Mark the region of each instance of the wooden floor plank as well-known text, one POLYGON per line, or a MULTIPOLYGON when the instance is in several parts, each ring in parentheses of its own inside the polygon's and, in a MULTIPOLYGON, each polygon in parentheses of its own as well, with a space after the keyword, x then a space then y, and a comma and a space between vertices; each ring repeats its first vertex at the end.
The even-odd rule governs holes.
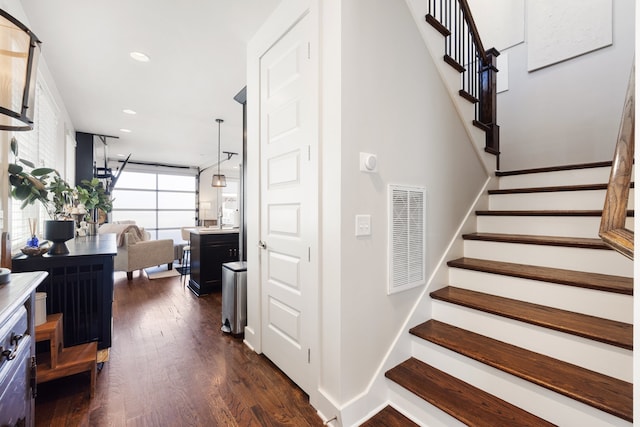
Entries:
POLYGON ((113 340, 109 360, 97 377, 95 398, 89 399, 86 392, 88 377, 83 374, 39 384, 36 402, 36 426, 116 426, 137 425, 154 426, 177 425, 262 426, 266 419, 278 426, 323 426, 322 421, 309 403, 309 397, 293 383, 266 358, 249 349, 242 341, 221 332, 221 293, 196 297, 182 285, 179 277, 150 280, 144 275, 134 275, 133 281, 127 281, 125 273, 116 273, 113 309, 113 340))
POLYGON ((410 333, 453 351, 574 399, 628 421, 633 422, 633 384, 610 377, 537 353, 533 352, 434 320, 430 320, 411 329, 410 333))
POLYGON ((371 418, 360 425, 360 427, 418 427, 418 425, 406 417, 394 408, 390 406, 386 406, 379 412, 371 418))
POLYGON ((585 288, 629 295, 633 295, 633 278, 595 273, 591 273, 571 270, 496 261, 472 258, 460 258, 448 262, 447 266, 452 267, 503 275, 585 288))
POLYGON ((479 389, 414 358, 411 358, 386 372, 385 376, 455 418, 472 427, 492 427, 499 426, 522 427, 539 427, 552 426, 554 425, 479 389))
POLYGON ((596 317, 545 306, 464 289, 449 286, 430 293, 431 297, 435 299, 535 325, 601 342, 629 350, 633 350, 633 325, 626 323, 596 317))

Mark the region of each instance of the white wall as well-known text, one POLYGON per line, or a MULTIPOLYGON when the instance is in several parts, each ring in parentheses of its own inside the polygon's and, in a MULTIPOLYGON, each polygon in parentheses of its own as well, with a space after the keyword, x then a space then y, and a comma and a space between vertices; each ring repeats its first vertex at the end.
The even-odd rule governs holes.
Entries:
MULTIPOLYGON (((501 127, 501 170, 609 160, 612 158, 634 51, 635 4, 634 0, 613 0, 613 45, 528 73, 528 37, 534 34, 539 28, 528 26, 526 8, 516 7, 507 11, 512 18, 499 20, 505 27, 505 33, 512 35, 508 42, 494 36, 488 31, 483 32, 484 17, 494 14, 493 8, 500 8, 500 2, 470 2, 486 47, 494 45, 508 56, 509 90, 498 95, 498 122, 501 127), (517 41, 521 21, 526 29, 524 42, 506 49, 499 44, 509 45, 517 41)), ((501 17, 506 11, 494 12, 501 17)), ((596 10, 586 8, 578 2, 581 9, 596 10)))
MULTIPOLYGON (((387 292, 387 184, 427 186, 427 277, 431 274, 487 177, 448 95, 406 4, 392 0, 350 0, 342 3, 341 141, 340 226, 338 232, 341 255, 339 290, 340 298, 340 387, 333 391, 338 401, 347 402, 364 392, 423 290, 418 288, 389 296, 387 292), (366 174, 357 170, 360 151, 378 154, 379 174, 366 174), (371 238, 355 238, 355 214, 372 214, 372 232, 371 238)), ((337 286, 332 282, 322 286, 337 286)), ((324 264, 327 270, 334 266, 324 264)), ((325 174, 334 169, 327 167, 325 174)))

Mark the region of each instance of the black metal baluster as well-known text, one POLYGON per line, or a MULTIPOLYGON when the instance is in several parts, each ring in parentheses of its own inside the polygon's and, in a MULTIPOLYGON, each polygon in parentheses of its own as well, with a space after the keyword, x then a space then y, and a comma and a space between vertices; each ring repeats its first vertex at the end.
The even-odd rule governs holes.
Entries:
MULTIPOLYGON (((454 48, 452 55, 455 61, 459 63, 459 26, 457 8, 452 3, 452 36, 456 38, 453 40, 454 48)), ((458 0, 454 0, 455 4, 458 0)))
POLYGON ((473 52, 473 47, 470 33, 471 32, 467 31, 466 44, 467 42, 467 57, 469 62, 468 79, 468 92, 476 99, 475 88, 474 90, 475 70, 476 65, 475 62, 475 58, 473 52))
MULTIPOLYGON (((450 0, 445 3, 444 20, 446 28, 450 29, 451 27, 450 21, 449 20, 450 4, 450 0)), ((447 55, 451 56, 451 36, 450 36, 448 37, 447 38, 447 46, 446 51, 447 55)))

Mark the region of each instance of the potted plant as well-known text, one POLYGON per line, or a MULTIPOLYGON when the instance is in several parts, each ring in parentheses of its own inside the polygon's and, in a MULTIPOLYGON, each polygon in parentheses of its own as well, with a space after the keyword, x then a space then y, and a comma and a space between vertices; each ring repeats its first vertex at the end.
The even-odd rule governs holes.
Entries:
POLYGON ((89 222, 93 226, 89 228, 91 234, 96 234, 98 222, 98 214, 100 210, 106 213, 110 212, 112 209, 112 200, 109 194, 107 194, 103 184, 99 179, 95 178, 89 180, 82 180, 80 184, 76 187, 77 197, 78 201, 83 205, 90 215, 89 222))
POLYGON ((69 252, 64 242, 74 237, 75 233, 74 221, 70 221, 69 210, 72 203, 73 189, 61 177, 55 169, 45 167, 37 168, 31 161, 19 158, 17 139, 11 138, 11 150, 16 160, 8 165, 9 181, 12 187, 11 196, 16 199, 22 201, 21 209, 36 202, 40 202, 52 220, 45 221, 44 227, 44 238, 54 243, 49 250, 49 254, 64 254, 69 252), (27 171, 23 166, 31 167, 31 171, 27 171))

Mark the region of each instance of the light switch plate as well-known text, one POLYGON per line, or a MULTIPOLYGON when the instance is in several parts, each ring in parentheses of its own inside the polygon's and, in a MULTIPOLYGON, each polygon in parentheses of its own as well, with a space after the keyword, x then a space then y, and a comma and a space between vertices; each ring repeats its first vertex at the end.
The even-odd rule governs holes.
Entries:
POLYGON ((357 236, 367 236, 371 235, 371 215, 356 215, 355 218, 356 227, 355 234, 357 236))

